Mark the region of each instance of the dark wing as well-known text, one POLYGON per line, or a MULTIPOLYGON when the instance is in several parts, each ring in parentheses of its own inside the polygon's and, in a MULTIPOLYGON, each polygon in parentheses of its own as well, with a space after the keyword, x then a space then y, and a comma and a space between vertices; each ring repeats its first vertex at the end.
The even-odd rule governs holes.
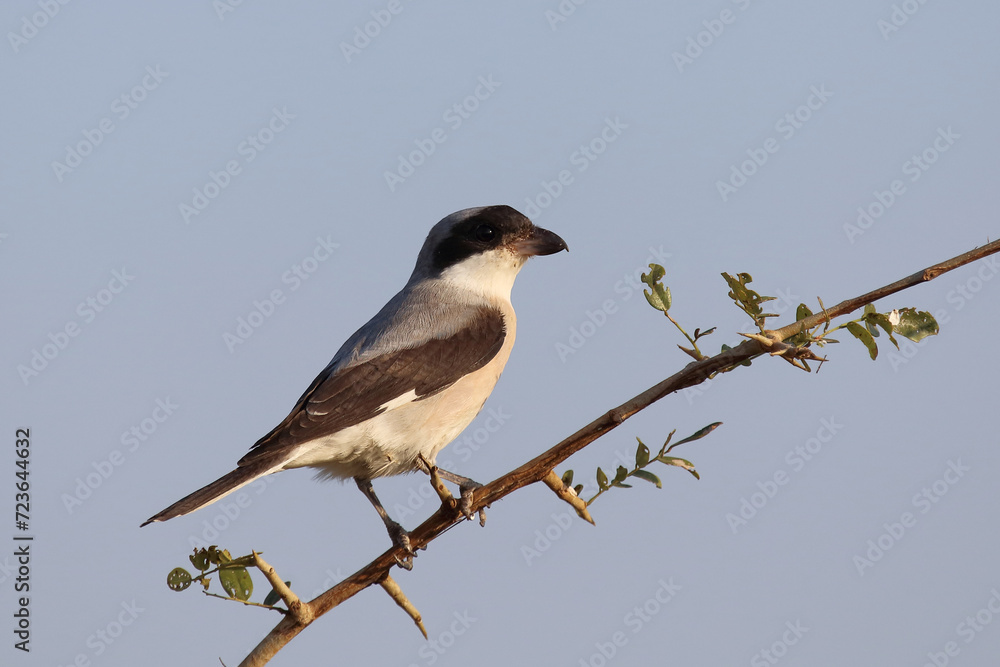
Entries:
POLYGON ((419 401, 445 389, 466 375, 485 366, 500 351, 507 333, 500 310, 485 307, 480 309, 467 325, 446 338, 430 340, 419 346, 385 354, 333 372, 324 371, 312 383, 286 418, 268 434, 259 440, 237 464, 242 467, 267 458, 281 458, 298 444, 329 435, 372 418, 384 411, 382 406, 396 398, 414 390, 419 401))

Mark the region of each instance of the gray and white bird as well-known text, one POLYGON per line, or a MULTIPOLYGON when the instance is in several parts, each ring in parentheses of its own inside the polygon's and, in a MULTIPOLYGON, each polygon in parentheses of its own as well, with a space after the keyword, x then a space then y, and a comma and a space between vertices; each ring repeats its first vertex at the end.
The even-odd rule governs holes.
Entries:
MULTIPOLYGON (((528 258, 569 249, 561 237, 537 226, 512 207, 501 205, 461 210, 442 219, 428 233, 408 282, 374 317, 350 337, 296 403, 288 416, 255 444, 231 472, 171 505, 141 525, 162 521, 193 512, 266 475, 288 469, 307 467, 318 469, 317 478, 353 478, 381 516, 395 545, 411 551, 407 532, 388 515, 373 491, 371 479, 426 469, 420 457, 433 465, 438 452, 457 437, 480 411, 495 386, 512 350, 517 324, 510 296, 515 277, 528 258)), ((479 485, 470 479, 439 469, 440 477, 459 484, 467 517, 472 490, 479 485)))

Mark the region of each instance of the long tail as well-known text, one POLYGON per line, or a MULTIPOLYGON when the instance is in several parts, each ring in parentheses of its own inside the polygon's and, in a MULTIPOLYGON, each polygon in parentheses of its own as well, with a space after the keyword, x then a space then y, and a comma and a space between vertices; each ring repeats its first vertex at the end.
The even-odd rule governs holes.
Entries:
POLYGON ((236 469, 213 482, 181 499, 145 521, 141 526, 156 522, 160 522, 190 513, 212 503, 261 477, 281 469, 281 464, 275 465, 273 461, 263 461, 236 469))

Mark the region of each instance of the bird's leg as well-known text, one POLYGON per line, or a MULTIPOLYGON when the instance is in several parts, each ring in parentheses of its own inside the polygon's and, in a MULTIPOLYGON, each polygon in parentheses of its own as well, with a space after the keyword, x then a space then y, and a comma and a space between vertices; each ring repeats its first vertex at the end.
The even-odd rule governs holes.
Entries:
POLYGON ((394 546, 403 549, 407 554, 402 560, 397 557, 397 563, 403 568, 408 570, 412 569, 412 559, 416 555, 411 547, 409 533, 398 523, 390 518, 374 491, 371 480, 354 477, 358 487, 371 503, 383 521, 394 546))

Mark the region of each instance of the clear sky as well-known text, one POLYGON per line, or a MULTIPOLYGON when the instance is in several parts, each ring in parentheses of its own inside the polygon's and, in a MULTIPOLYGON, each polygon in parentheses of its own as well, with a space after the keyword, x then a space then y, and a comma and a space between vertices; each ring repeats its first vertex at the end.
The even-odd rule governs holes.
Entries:
MULTIPOLYGON (((997 235, 997 3, 891 2, 438 2, 71 2, 15 0, 1 8, 0 278, 4 287, 0 380, 5 556, 0 557, 0 663, 14 665, 236 664, 278 620, 277 614, 167 589, 165 577, 202 540, 243 554, 257 548, 305 598, 363 566, 389 544, 382 524, 354 485, 313 482, 308 471, 285 472, 247 490, 241 505, 220 505, 140 531, 144 518, 231 469, 249 446, 278 423, 342 342, 404 284, 428 229, 448 213, 471 206, 508 203, 565 238, 572 251, 530 261, 514 289, 519 337, 506 371, 481 416, 438 460, 455 471, 487 483, 688 363, 678 334, 642 298, 636 278, 651 260, 665 265, 676 317, 689 329, 718 327, 702 346, 712 353, 753 326, 729 301, 720 272, 749 272, 786 322, 799 302, 834 304, 984 243, 997 235), (31 653, 15 650, 15 536, 31 533, 31 653), (14 527, 17 428, 30 428, 30 530, 14 527)), ((877 361, 845 333, 818 375, 769 358, 655 405, 567 462, 581 481, 633 457, 637 435, 651 446, 722 420, 710 438, 674 451, 695 463, 703 479, 661 467, 662 490, 640 481, 593 504, 596 527, 584 524, 545 488, 528 488, 493 506, 485 529, 466 522, 435 542, 398 581, 424 616, 431 642, 378 590, 368 590, 316 623, 281 653, 274 665, 872 665, 985 665, 1000 652, 997 498, 996 360, 987 347, 1000 320, 1000 264, 980 262, 879 304, 880 311, 913 305, 937 314, 942 334, 897 353, 883 336, 877 361)), ((424 478, 409 476, 374 483, 391 514, 412 528, 433 511, 424 478)))

